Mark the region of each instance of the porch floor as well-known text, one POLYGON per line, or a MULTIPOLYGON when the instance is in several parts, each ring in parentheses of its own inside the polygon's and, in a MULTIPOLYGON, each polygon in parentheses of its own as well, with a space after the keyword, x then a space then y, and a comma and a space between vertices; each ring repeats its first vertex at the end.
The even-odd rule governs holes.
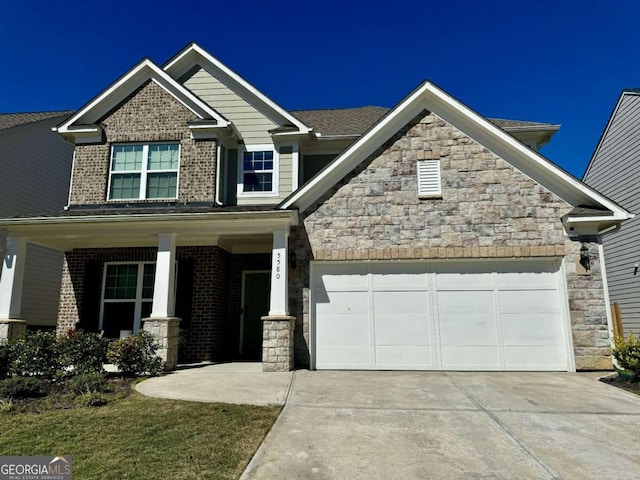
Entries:
POLYGON ((258 362, 233 362, 229 363, 202 363, 183 365, 178 365, 177 370, 162 376, 152 378, 139 383, 135 388, 142 394, 154 397, 192 401, 260 405, 284 405, 289 391, 292 378, 292 372, 262 372, 262 364, 258 362))

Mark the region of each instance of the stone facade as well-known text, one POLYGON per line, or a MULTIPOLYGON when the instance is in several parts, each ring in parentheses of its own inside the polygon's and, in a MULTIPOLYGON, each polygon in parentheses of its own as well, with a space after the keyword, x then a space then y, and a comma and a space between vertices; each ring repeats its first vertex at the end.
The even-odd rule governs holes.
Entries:
POLYGON ((268 372, 283 372, 292 370, 294 367, 294 334, 295 318, 288 316, 276 317, 278 316, 266 316, 262 318, 263 322, 263 346, 262 363, 263 371, 268 372))
POLYGON ((0 344, 7 341, 25 337, 26 332, 27 322, 23 320, 15 319, 0 319, 0 344))
POLYGON ((214 202, 215 195, 216 142, 212 140, 193 140, 187 123, 195 118, 194 114, 154 82, 149 81, 126 99, 118 106, 97 122, 104 127, 103 143, 76 146, 70 198, 70 205, 114 203, 132 203, 132 200, 107 202, 111 147, 112 143, 175 141, 180 142, 180 164, 177 202, 214 202))
POLYGON ((143 329, 155 337, 158 346, 156 353, 162 360, 164 369, 168 371, 176 369, 178 361, 179 327, 180 319, 175 317, 170 318, 151 318, 143 319, 143 329))
POLYGON ((589 244, 593 268, 590 275, 580 277, 574 269, 581 245, 567 239, 560 218, 573 207, 516 169, 511 165, 432 113, 423 112, 304 212, 303 227, 292 230, 290 246, 302 260, 300 280, 290 282, 291 313, 299 319, 295 332, 297 359, 309 361, 304 352, 309 343, 309 260, 362 260, 427 259, 556 257, 564 260, 577 366, 582 369, 612 367, 606 346, 608 341, 606 309, 600 274, 597 244, 589 244), (442 198, 418 199, 416 166, 419 159, 439 159, 442 179, 442 198))

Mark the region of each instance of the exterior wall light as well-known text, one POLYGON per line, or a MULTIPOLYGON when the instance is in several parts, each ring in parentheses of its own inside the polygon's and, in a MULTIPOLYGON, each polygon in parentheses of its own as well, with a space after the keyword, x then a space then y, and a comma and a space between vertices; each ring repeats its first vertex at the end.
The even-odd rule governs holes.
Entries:
POLYGON ((292 269, 296 269, 297 267, 297 256, 295 252, 296 251, 291 250, 289 254, 289 259, 288 257, 289 263, 289 267, 292 269))
POLYGON ((589 252, 587 246, 583 243, 581 248, 580 251, 580 263, 588 272, 590 269, 590 261, 589 252))

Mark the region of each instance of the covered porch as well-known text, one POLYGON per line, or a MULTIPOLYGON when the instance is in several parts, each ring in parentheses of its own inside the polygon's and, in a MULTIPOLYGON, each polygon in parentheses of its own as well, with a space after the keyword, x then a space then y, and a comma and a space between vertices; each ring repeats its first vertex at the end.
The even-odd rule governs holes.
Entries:
POLYGON ((160 346, 159 353, 170 370, 180 361, 225 361, 232 360, 261 361, 265 371, 287 371, 293 368, 293 332, 295 319, 289 315, 288 284, 289 267, 288 239, 290 226, 297 224, 296 211, 191 212, 187 213, 126 212, 82 214, 75 212, 56 217, 3 220, 0 224, 10 232, 0 280, 0 335, 7 339, 23 335, 27 320, 21 316, 22 280, 27 244, 32 243, 63 251, 65 255, 57 328, 60 333, 74 327, 100 331, 113 338, 137 332, 142 328, 155 336, 160 346))

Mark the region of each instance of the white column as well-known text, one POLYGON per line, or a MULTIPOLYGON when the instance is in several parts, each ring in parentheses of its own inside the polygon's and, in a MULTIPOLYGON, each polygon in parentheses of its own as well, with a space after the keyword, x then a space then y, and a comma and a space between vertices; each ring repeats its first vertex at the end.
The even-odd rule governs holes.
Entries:
POLYGON ((21 319, 21 306, 24 272, 26 256, 26 241, 19 237, 13 237, 9 236, 6 242, 6 250, 3 258, 2 271, 2 275, 0 278, 0 319, 21 319))
POLYGON ((173 233, 162 233, 158 235, 158 249, 154 285, 153 303, 152 308, 151 318, 166 318, 175 316, 175 301, 174 297, 175 287, 175 255, 177 234, 173 233))
POLYGON ((288 316, 288 237, 289 233, 287 229, 273 231, 273 237, 271 283, 269 316, 288 316))

